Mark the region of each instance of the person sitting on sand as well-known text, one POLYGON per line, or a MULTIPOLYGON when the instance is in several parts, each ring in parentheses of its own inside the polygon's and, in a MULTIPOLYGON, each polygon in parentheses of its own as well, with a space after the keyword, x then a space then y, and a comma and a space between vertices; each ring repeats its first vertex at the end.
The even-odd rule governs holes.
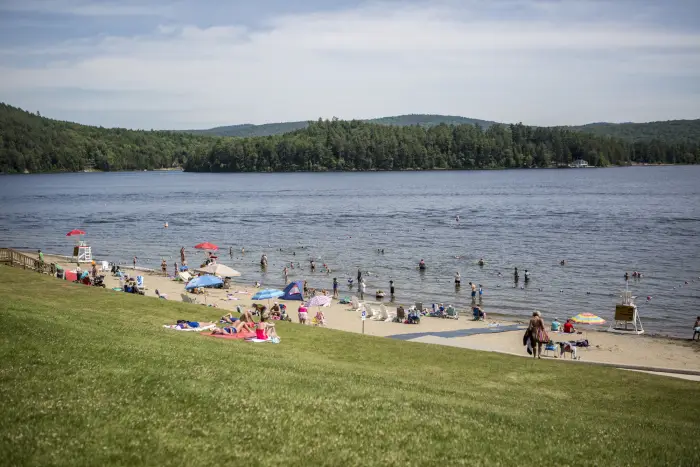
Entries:
POLYGON ((302 324, 306 324, 308 319, 308 310, 303 304, 301 305, 300 305, 298 309, 298 313, 299 323, 302 324))
POLYGON ((694 326, 694 329, 693 340, 695 340, 696 336, 700 336, 700 317, 699 315, 696 319, 694 326))
POLYGON ((558 332, 561 326, 561 324, 562 323, 558 322, 558 318, 555 317, 551 324, 551 330, 555 332, 558 332))
POLYGON ((574 333, 577 331, 576 330, 571 320, 572 319, 567 319, 566 323, 564 325, 563 329, 564 333, 574 333))
POLYGON ((320 310, 316 313, 316 314, 314 318, 314 325, 319 326, 324 326, 326 325, 326 321, 324 313, 320 310))
POLYGON ((275 328, 274 324, 268 322, 269 317, 267 314, 263 314, 260 321, 257 323, 256 330, 256 335, 257 339, 263 340, 267 340, 271 338, 278 338, 275 328))

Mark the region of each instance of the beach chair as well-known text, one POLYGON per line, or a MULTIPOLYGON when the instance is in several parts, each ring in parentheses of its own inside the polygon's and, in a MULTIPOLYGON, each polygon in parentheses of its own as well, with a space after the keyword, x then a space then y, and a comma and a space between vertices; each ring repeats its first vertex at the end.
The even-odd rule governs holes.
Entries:
POLYGON ((559 346, 552 341, 547 342, 544 347, 545 356, 549 356, 549 352, 554 352, 554 356, 557 357, 557 353, 559 353, 559 346))
POLYGON ((380 312, 381 320, 385 321, 386 322, 390 322, 394 319, 394 315, 389 313, 388 310, 384 304, 380 304, 380 312))
POLYGON ((136 277, 136 283, 137 287, 141 290, 145 290, 146 289, 144 285, 144 277, 139 275, 139 276, 136 277))
POLYGON ((459 316, 459 315, 458 311, 452 306, 448 306, 450 307, 447 307, 445 317, 448 318, 458 320, 459 316))
POLYGON ((369 319, 374 319, 373 316, 375 316, 375 313, 371 306, 368 304, 364 304, 364 309, 366 314, 365 317, 369 319))
POLYGON ((352 296, 351 299, 351 306, 354 311, 359 311, 361 310, 363 305, 356 296, 352 296))
POLYGON ((110 271, 110 267, 108 262, 106 261, 102 261, 101 264, 101 272, 105 272, 110 271))
POLYGON ((406 312, 404 308, 402 307, 398 307, 396 313, 396 319, 398 322, 403 323, 406 319, 406 312))

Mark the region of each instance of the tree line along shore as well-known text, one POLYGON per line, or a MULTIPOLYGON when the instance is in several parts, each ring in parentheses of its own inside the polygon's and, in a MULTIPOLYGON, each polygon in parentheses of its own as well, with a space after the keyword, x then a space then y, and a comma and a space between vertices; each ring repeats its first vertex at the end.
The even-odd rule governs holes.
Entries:
POLYGON ((0 104, 0 173, 9 173, 145 170, 181 168, 193 172, 393 171, 408 170, 535 168, 566 166, 578 159, 586 160, 589 166, 648 164, 700 164, 700 120, 638 124, 644 126, 621 129, 617 126, 596 125, 573 128, 561 127, 537 127, 520 124, 491 124, 485 129, 478 124, 396 125, 353 120, 318 120, 289 133, 249 137, 222 137, 170 131, 150 131, 95 127, 49 119, 5 104, 0 104))

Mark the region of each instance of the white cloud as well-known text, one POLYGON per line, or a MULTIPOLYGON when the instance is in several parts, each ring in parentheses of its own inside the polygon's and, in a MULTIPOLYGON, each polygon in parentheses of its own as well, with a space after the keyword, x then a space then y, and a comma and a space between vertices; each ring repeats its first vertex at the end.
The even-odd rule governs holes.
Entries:
POLYGON ((500 5, 530 6, 527 16, 505 15, 500 21, 478 9, 478 2, 417 5, 402 8, 382 3, 343 11, 283 16, 271 20, 263 30, 251 30, 242 25, 208 28, 163 26, 144 36, 106 37, 62 44, 45 50, 47 63, 39 68, 12 66, 8 57, 22 50, 0 50, 0 98, 13 104, 12 95, 31 96, 32 90, 42 89, 40 101, 23 98, 31 108, 62 117, 76 111, 102 113, 104 120, 90 123, 167 128, 188 128, 248 122, 266 122, 326 117, 359 118, 407 113, 441 113, 536 124, 572 124, 590 121, 637 121, 699 117, 700 87, 689 79, 683 89, 667 84, 677 77, 700 79, 700 33, 650 27, 650 22, 599 21, 598 17, 619 18, 619 10, 606 16, 604 8, 619 8, 619 4, 579 1, 533 3, 519 0, 500 5), (75 88, 90 91, 90 98, 66 98, 75 88), (140 117, 148 111, 150 124, 140 117))

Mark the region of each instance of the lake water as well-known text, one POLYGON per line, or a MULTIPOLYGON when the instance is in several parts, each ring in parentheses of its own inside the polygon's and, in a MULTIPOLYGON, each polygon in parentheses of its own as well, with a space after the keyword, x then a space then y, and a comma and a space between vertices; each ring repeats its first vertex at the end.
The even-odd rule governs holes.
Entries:
POLYGON ((158 268, 162 256, 168 260, 170 271, 182 245, 187 247, 190 266, 204 255, 191 247, 206 240, 226 249, 220 260, 244 273, 238 280, 278 287, 283 283, 282 268, 292 260, 303 267, 290 270, 290 279, 305 278, 312 287, 331 289, 332 277, 338 277, 344 296, 348 277, 355 277, 359 266, 365 273, 368 294, 379 288, 388 292, 390 278, 396 282, 397 302, 407 304, 413 301, 454 303, 465 308, 470 302, 469 280, 484 285, 484 311, 525 318, 538 308, 547 319, 569 317, 581 312, 592 312, 610 320, 627 272, 642 271, 644 278, 630 281, 647 331, 689 337, 695 316, 700 314, 700 166, 635 168, 393 173, 199 174, 172 172, 94 173, 6 176, 0 178, 0 245, 63 254, 71 253, 73 241, 64 234, 75 227, 86 230, 96 258, 128 263, 135 254, 142 266, 158 268), (525 288, 513 287, 512 273, 516 265, 522 274, 529 269, 532 278, 525 288), (310 258, 333 268, 333 274, 309 273, 310 258), (258 263, 263 252, 270 258, 267 273, 261 271, 258 263), (456 291, 452 281, 456 271, 461 272, 463 287, 456 291), (421 257, 427 262, 428 270, 421 274, 416 266, 421 257), (228 259, 228 246, 234 248, 234 259, 228 259), (476 262, 483 257, 487 264, 480 268, 476 262))

